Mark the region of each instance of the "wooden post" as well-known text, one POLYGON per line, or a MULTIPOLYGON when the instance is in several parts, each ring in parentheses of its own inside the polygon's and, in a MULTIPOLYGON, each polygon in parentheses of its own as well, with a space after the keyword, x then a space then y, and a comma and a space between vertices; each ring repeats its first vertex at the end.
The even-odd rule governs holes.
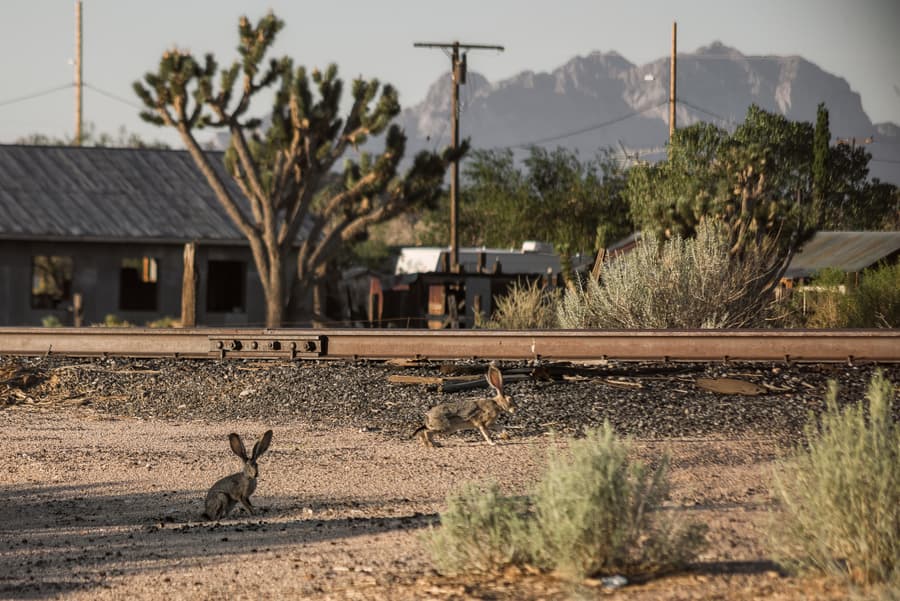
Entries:
POLYGON ((183 255, 183 273, 181 307, 181 327, 196 327, 196 261, 195 257, 196 251, 196 242, 185 243, 183 255))
POLYGON ((76 30, 74 69, 75 83, 75 132, 74 145, 81 146, 83 138, 82 123, 82 115, 83 111, 82 98, 83 91, 82 78, 83 73, 82 68, 82 50, 83 46, 82 37, 82 4, 81 0, 77 0, 75 4, 76 30))
POLYGON ((670 73, 670 89, 669 112, 669 142, 671 142, 676 126, 676 65, 677 49, 676 45, 677 31, 677 23, 673 21, 672 30, 672 41, 670 73))
MULTIPOLYGON (((491 49, 503 52, 504 46, 473 44, 462 44, 457 41, 450 43, 414 43, 414 47, 440 48, 444 50, 450 50, 452 83, 451 90, 451 144, 453 149, 458 149, 459 143, 459 86, 466 83, 466 73, 467 69, 466 52, 473 49, 491 49), (460 50, 465 51, 461 55, 460 50)), ((458 213, 458 192, 459 158, 451 163, 450 182, 450 246, 449 271, 453 273, 460 273, 459 258, 458 213)))
POLYGON ((593 279, 599 281, 602 272, 603 264, 606 254, 606 250, 602 248, 598 250, 593 267, 591 273, 593 279))
POLYGON ((82 327, 83 317, 83 297, 81 293, 73 293, 73 327, 82 327))

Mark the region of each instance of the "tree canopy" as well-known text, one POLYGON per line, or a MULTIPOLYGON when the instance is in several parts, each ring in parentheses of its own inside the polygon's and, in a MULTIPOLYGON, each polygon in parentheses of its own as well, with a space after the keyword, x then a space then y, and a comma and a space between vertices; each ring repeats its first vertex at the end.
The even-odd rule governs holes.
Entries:
MULTIPOLYGON (((573 152, 563 148, 552 150, 531 146, 528 155, 520 164, 516 162, 512 150, 474 150, 464 163, 459 226, 461 244, 474 246, 515 247, 527 240, 538 240, 552 243, 565 259, 577 253, 591 254, 632 230, 622 195, 625 182, 624 172, 609 153, 602 153, 591 160, 583 161, 573 152)), ((430 218, 431 241, 441 243, 448 238, 443 209, 430 218)))
POLYGON ((720 216, 732 229, 736 250, 748 241, 780 233, 787 244, 792 235, 800 242, 816 229, 881 229, 884 225, 884 214, 897 206, 896 187, 867 178, 870 155, 861 147, 829 143, 828 113, 823 104, 819 106, 816 126, 805 122, 794 122, 753 105, 749 109, 745 120, 732 134, 705 122, 676 130, 670 143, 667 160, 654 164, 643 164, 629 170, 625 195, 637 227, 668 235, 691 235, 700 219, 706 216, 720 216))

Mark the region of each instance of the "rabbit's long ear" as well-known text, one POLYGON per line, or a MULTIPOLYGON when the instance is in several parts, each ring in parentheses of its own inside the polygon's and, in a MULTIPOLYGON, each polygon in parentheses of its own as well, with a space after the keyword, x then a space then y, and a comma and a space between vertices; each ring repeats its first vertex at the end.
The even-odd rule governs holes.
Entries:
POLYGON ((242 459, 246 461, 248 458, 246 452, 245 447, 239 435, 235 433, 230 433, 229 438, 230 444, 232 451, 242 459))
POLYGON ((501 371, 497 368, 495 364, 491 362, 486 377, 488 384, 496 390, 497 394, 502 394, 503 388, 503 380, 501 371))
POLYGON ((272 430, 267 430, 260 439, 260 440, 255 443, 253 450, 252 458, 256 459, 262 455, 268 448, 270 444, 272 438, 273 432, 272 430))

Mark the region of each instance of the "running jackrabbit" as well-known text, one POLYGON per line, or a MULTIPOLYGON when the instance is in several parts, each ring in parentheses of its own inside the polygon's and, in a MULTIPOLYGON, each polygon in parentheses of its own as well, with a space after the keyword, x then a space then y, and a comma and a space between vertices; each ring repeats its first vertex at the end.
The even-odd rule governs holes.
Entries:
POLYGON ((413 436, 419 436, 425 445, 431 447, 437 446, 432 438, 434 433, 448 434, 465 429, 478 429, 489 444, 494 445, 487 430, 499 416, 501 409, 511 414, 515 412, 516 406, 512 398, 503 394, 503 379, 500 370, 491 362, 486 375, 486 380, 495 392, 495 396, 491 398, 472 399, 442 403, 430 409, 425 415, 425 423, 416 430, 413 436))
POLYGON ((248 456, 240 436, 235 433, 229 434, 230 446, 233 452, 244 461, 243 471, 225 477, 217 481, 211 488, 206 497, 204 518, 211 520, 218 520, 227 516, 238 500, 252 516, 254 512, 250 499, 256 488, 258 472, 257 459, 268 449, 273 434, 272 430, 268 430, 263 435, 254 445, 252 455, 248 456))

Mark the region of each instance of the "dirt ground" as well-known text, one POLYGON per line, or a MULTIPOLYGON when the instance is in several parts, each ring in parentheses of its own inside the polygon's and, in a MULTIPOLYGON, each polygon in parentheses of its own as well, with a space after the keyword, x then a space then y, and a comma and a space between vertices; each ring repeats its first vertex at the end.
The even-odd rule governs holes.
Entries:
POLYGON ((0 539, 0 598, 9 599, 533 599, 618 599, 663 600, 688 599, 846 599, 849 591, 826 579, 789 577, 780 573, 767 550, 766 532, 773 515, 769 484, 774 467, 784 450, 766 438, 636 440, 635 453, 649 460, 668 450, 672 457, 673 494, 669 510, 708 524, 710 547, 687 572, 611 590, 594 581, 574 583, 514 569, 488 576, 442 576, 435 571, 422 543, 423 533, 436 524, 448 493, 467 481, 497 480, 508 492, 526 492, 541 472, 550 438, 545 436, 509 440, 492 447, 456 436, 445 439, 445 446, 436 450, 376 432, 289 423, 277 424, 269 453, 261 459, 259 484, 254 500, 259 512, 250 517, 240 507, 218 524, 199 520, 205 491, 217 478, 239 469, 239 460, 229 452, 226 436, 232 430, 251 440, 271 426, 263 423, 146 420, 110 416, 87 408, 30 408, 23 406, 0 411, 0 539))

